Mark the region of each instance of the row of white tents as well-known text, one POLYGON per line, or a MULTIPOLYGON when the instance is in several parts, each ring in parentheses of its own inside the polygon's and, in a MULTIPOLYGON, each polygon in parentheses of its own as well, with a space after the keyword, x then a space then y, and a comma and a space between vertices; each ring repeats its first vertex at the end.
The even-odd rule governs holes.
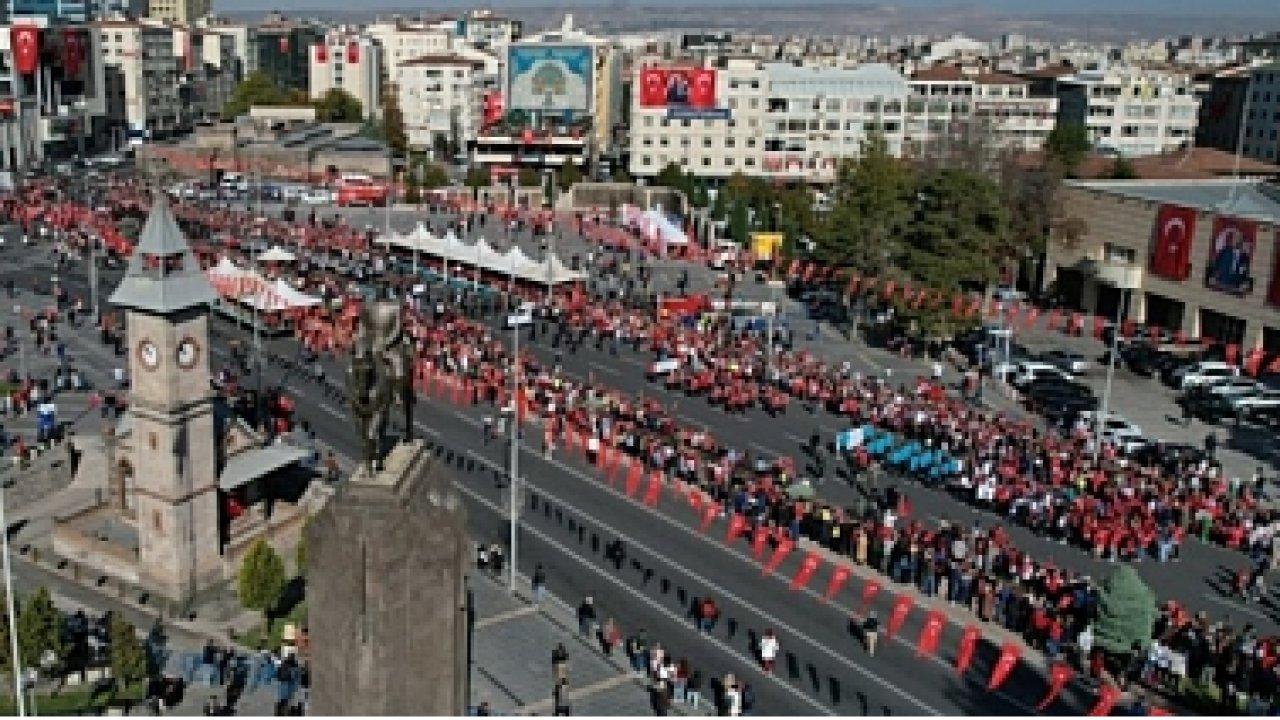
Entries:
POLYGON ((547 260, 537 261, 529 257, 518 245, 504 252, 498 251, 482 238, 473 243, 466 243, 451 232, 443 236, 437 236, 420 223, 409 233, 396 233, 379 238, 376 242, 388 247, 421 254, 439 259, 443 263, 460 265, 509 276, 532 283, 558 285, 586 280, 586 274, 569 268, 554 254, 547 260))
POLYGON ((242 268, 236 265, 226 256, 222 256, 217 264, 205 271, 208 279, 222 295, 250 308, 263 312, 275 312, 319 305, 323 300, 302 292, 282 279, 268 279, 252 268, 242 268))

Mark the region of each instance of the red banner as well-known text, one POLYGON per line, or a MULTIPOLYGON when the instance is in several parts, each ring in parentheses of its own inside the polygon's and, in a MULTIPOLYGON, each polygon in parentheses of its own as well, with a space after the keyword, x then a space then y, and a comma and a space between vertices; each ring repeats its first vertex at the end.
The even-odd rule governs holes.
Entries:
POLYGON ((748 525, 747 519, 739 513, 734 512, 730 517, 725 540, 726 544, 731 544, 741 535, 746 532, 748 525))
POLYGON ((779 539, 772 555, 763 567, 763 574, 767 575, 775 571, 794 548, 795 542, 788 537, 785 536, 779 539))
POLYGON ((864 585, 861 599, 864 612, 870 604, 879 593, 881 589, 881 585, 877 582, 873 580, 868 580, 864 585))
POLYGON ((1153 232, 1150 271, 1157 276, 1172 280, 1185 280, 1189 274, 1189 262, 1191 245, 1194 235, 1196 213, 1193 209, 1172 205, 1162 205, 1158 212, 1153 232))
POLYGON ((825 601, 830 601, 843 587, 847 583, 851 576, 851 570, 848 566, 842 565, 836 565, 826 587, 823 597, 825 601))
POLYGON ((358 64, 360 60, 360 48, 358 42, 349 42, 347 48, 347 64, 358 64))
POLYGON ((904 594, 896 598, 892 607, 886 628, 886 635, 891 636, 897 633, 905 621, 906 618, 913 606, 913 600, 908 596, 904 594))
POLYGON ((318 43, 314 45, 315 59, 317 63, 324 64, 328 63, 328 53, 327 44, 323 43, 318 43))
POLYGON ((29 74, 34 73, 39 63, 39 29, 33 26, 21 25, 13 25, 11 29, 11 45, 15 68, 22 74, 29 74))
MULTIPOLYGON (((659 500, 662 487, 663 478, 663 474, 660 470, 655 470, 650 473, 649 482, 643 500, 645 504, 652 507, 656 507, 659 500)), ((714 504, 710 506, 714 508, 714 504)))
POLYGON ((821 564, 821 559, 816 551, 809 551, 803 559, 800 567, 797 571, 789 587, 791 591, 796 591, 807 586, 821 564))
POLYGON ((290 50, 290 39, 286 36, 281 36, 278 40, 278 51, 282 54, 287 54, 290 50))
POLYGON ((752 541, 752 549, 753 557, 757 559, 762 558, 766 546, 769 533, 764 525, 758 526, 752 541))
POLYGON ((1109 716, 1112 710, 1121 693, 1115 686, 1108 684, 1103 684, 1099 689, 1097 702, 1087 713, 1088 716, 1109 716))
POLYGON ((1252 288, 1251 263, 1255 253, 1257 227, 1255 222, 1232 217, 1216 216, 1213 224, 1208 271, 1205 278, 1206 287, 1236 295, 1247 294, 1252 288))
POLYGON ((64 76, 68 78, 75 78, 79 76, 82 64, 86 56, 85 37, 79 30, 71 29, 63 29, 61 34, 62 42, 62 59, 64 76))
POLYGON ((958 672, 962 674, 966 671, 972 660, 980 634, 979 628, 972 626, 968 626, 963 630, 961 641, 958 648, 955 664, 958 672))
POLYGON ((941 638, 942 631, 945 625, 945 618, 940 610, 934 609, 927 612, 925 623, 920 632, 917 643, 917 654, 922 655, 931 655, 935 653, 941 638))
POLYGON ((495 90, 485 91, 483 98, 483 110, 482 121, 485 128, 490 127, 501 121, 504 114, 504 101, 501 91, 495 90))
POLYGON ((640 70, 638 82, 638 99, 640 107, 647 108, 680 107, 703 109, 713 108, 716 103, 716 70, 707 68, 667 68, 645 67, 640 70))
POLYGON ((988 685, 988 690, 996 690, 1005 682, 1018 662, 1020 653, 1018 645, 1008 641, 1001 646, 1000 654, 993 668, 988 685))
POLYGON ((1055 700, 1074 676, 1074 670, 1068 665, 1061 662, 1054 662, 1050 668, 1049 677, 1050 684, 1045 696, 1036 706, 1036 711, 1041 712, 1055 700))

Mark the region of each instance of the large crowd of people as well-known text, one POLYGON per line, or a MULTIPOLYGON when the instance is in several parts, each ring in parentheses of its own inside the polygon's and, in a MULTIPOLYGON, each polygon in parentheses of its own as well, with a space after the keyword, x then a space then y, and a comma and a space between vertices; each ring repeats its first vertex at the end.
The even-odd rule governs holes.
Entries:
MULTIPOLYGON (((778 536, 805 537, 900 582, 968 608, 980 619, 1016 631, 1051 657, 1072 654, 1096 675, 1119 672, 1168 686, 1181 679, 1212 681, 1227 696, 1269 704, 1274 697, 1277 639, 1188 614, 1175 603, 1163 604, 1151 655, 1134 668, 1107 667, 1090 638, 1098 591, 1092 579, 1019 550, 997 522, 967 527, 912 518, 904 479, 945 487, 959 499, 1104 559, 1174 561, 1188 535, 1242 550, 1243 597, 1266 570, 1274 567, 1280 547, 1276 513, 1259 502, 1264 480, 1228 477, 1213 455, 1125 457, 1095 439, 1084 423, 1063 434, 972 404, 929 377, 903 382, 853 373, 849 364, 829 364, 807 351, 776 349, 758 328, 738 327, 725 317, 664 315, 615 291, 625 283, 649 283, 634 234, 599 217, 557 217, 555 228, 610 242, 595 262, 598 285, 590 303, 577 291, 545 295, 543 289, 504 286, 501 278, 482 278, 538 306, 530 334, 554 337, 553 346, 574 353, 586 345, 616 353, 623 344, 677 364, 660 380, 673 390, 707 397, 727 411, 785 412, 789 400, 815 411, 830 412, 860 432, 861 442, 832 453, 817 437, 808 449, 820 468, 830 461, 869 490, 856 508, 792 498, 791 486, 803 482, 790 458, 764 458, 680 422, 656 397, 634 398, 595 380, 573 380, 556 365, 523 353, 518 364, 519 389, 511 393, 513 362, 501 335, 463 304, 425 302, 408 291, 417 279, 392 276, 393 260, 363 231, 342 222, 263 220, 249 213, 175 202, 175 212, 207 256, 244 253, 239 241, 251 237, 297 247, 304 259, 289 279, 326 299, 322 308, 290 317, 299 340, 311 354, 341 353, 362 302, 348 291, 351 278, 390 278, 388 293, 407 300, 407 326, 417 345, 416 383, 422 393, 448 392, 540 421, 546 453, 574 443, 628 456, 778 536), (355 273, 339 274, 322 258, 339 253, 355 273)), ((51 228, 68 248, 82 248, 111 232, 118 216, 146 212, 146 187, 123 181, 108 188, 106 212, 65 201, 38 184, 0 203, 0 213, 28 229, 51 228)), ((448 223, 454 228, 485 221, 477 210, 448 223)))

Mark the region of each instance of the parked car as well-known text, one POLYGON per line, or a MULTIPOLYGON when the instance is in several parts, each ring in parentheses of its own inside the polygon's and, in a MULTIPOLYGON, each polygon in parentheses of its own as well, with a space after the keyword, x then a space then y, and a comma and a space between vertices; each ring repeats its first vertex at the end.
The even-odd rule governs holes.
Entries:
POLYGON ((333 193, 327 189, 319 188, 313 188, 304 192, 301 197, 301 201, 305 204, 310 205, 325 205, 333 203, 334 199, 333 193))
POLYGON ((1087 373, 1092 368, 1092 363, 1080 353, 1061 350, 1052 350, 1041 354, 1041 360, 1052 365, 1065 372, 1074 375, 1087 373))
POLYGON ((1177 402, 1188 416, 1197 418, 1212 423, 1235 416, 1236 412, 1232 405, 1228 396, 1212 392, 1209 386, 1198 386, 1191 388, 1177 398, 1177 402))
POLYGON ((1230 398, 1255 393, 1263 389, 1259 383, 1249 377, 1229 377, 1202 385, 1212 393, 1230 398))
POLYGON ((1012 380, 1014 387, 1023 388, 1038 380, 1050 377, 1069 379, 1069 375, 1054 365, 1047 363, 1035 361, 1027 361, 1020 364, 1012 380))
POLYGON ((1240 376, 1240 370, 1238 366, 1219 361, 1199 361, 1178 370, 1173 375, 1179 389, 1185 389, 1199 385, 1210 384, 1217 380, 1240 376))
POLYGON ((1229 397, 1228 401, 1235 412, 1242 418, 1250 420, 1265 419, 1280 414, 1280 389, 1265 388, 1252 393, 1237 396, 1229 397))

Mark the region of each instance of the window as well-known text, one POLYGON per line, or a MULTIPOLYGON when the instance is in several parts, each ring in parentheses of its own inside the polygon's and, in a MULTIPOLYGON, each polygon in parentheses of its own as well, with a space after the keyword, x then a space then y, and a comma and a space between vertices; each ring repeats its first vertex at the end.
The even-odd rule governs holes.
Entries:
POLYGON ((702 163, 703 167, 710 167, 711 165, 711 158, 709 157, 703 157, 702 159, 702 163))

